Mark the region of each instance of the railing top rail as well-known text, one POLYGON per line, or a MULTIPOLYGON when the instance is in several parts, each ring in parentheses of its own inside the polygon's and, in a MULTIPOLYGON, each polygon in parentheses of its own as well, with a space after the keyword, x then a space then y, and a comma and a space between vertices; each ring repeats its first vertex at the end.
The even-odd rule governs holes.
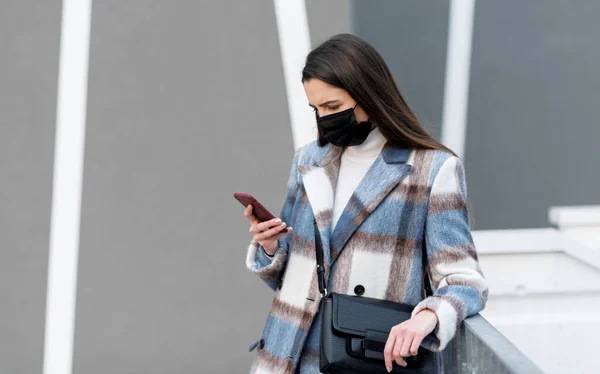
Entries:
POLYGON ((498 362, 503 366, 504 372, 519 374, 541 374, 544 372, 538 367, 513 344, 484 318, 478 314, 464 320, 464 328, 477 339, 494 356, 494 360, 498 362))

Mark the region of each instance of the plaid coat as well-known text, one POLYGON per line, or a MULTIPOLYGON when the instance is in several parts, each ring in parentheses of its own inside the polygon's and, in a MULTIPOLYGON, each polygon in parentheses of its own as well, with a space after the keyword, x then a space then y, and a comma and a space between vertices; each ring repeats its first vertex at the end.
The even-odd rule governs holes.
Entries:
POLYGON ((343 294, 353 294, 356 286, 361 285, 366 296, 414 305, 413 315, 425 308, 435 312, 439 321, 438 326, 421 345, 437 352, 445 347, 464 318, 483 310, 487 297, 487 286, 480 269, 470 230, 464 169, 460 159, 442 150, 406 149, 386 144, 351 197, 334 230, 330 229, 335 190, 342 148, 329 144, 322 148, 315 141, 296 152, 289 179, 287 196, 280 213, 280 218, 295 230, 280 240, 274 258, 267 257, 262 247, 253 241, 249 245, 246 261, 247 268, 264 280, 276 293, 261 338, 249 348, 257 351, 250 373, 318 373, 318 359, 320 324, 320 296, 317 282, 313 219, 316 218, 323 244, 328 290, 343 294), (423 274, 427 269, 435 295, 422 300, 423 274), (426 250, 428 266, 422 269, 422 250, 426 250))

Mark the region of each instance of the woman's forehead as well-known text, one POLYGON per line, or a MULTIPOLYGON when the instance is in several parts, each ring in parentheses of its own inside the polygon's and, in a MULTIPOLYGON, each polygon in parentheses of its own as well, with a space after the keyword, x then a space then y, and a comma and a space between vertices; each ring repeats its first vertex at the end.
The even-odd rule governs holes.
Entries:
POLYGON ((311 105, 318 105, 326 101, 336 99, 344 99, 348 94, 344 89, 337 87, 331 85, 322 81, 314 78, 304 82, 304 86, 306 93, 307 97, 311 105))

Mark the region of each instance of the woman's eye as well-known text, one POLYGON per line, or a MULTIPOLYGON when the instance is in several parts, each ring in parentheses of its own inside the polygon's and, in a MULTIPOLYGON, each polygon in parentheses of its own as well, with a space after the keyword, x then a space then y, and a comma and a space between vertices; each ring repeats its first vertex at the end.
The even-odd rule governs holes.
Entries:
POLYGON ((337 110, 340 106, 337 106, 333 107, 329 107, 329 109, 333 111, 337 110))

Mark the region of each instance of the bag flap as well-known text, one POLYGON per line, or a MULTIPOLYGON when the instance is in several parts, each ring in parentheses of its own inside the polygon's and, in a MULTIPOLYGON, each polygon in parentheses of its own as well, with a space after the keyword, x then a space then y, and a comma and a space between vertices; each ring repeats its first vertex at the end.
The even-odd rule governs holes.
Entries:
POLYGON ((344 333, 364 337, 367 330, 373 330, 388 334, 392 327, 406 320, 410 319, 413 307, 408 305, 377 299, 359 296, 343 295, 332 292, 331 296, 333 300, 332 320, 334 329, 344 333))

